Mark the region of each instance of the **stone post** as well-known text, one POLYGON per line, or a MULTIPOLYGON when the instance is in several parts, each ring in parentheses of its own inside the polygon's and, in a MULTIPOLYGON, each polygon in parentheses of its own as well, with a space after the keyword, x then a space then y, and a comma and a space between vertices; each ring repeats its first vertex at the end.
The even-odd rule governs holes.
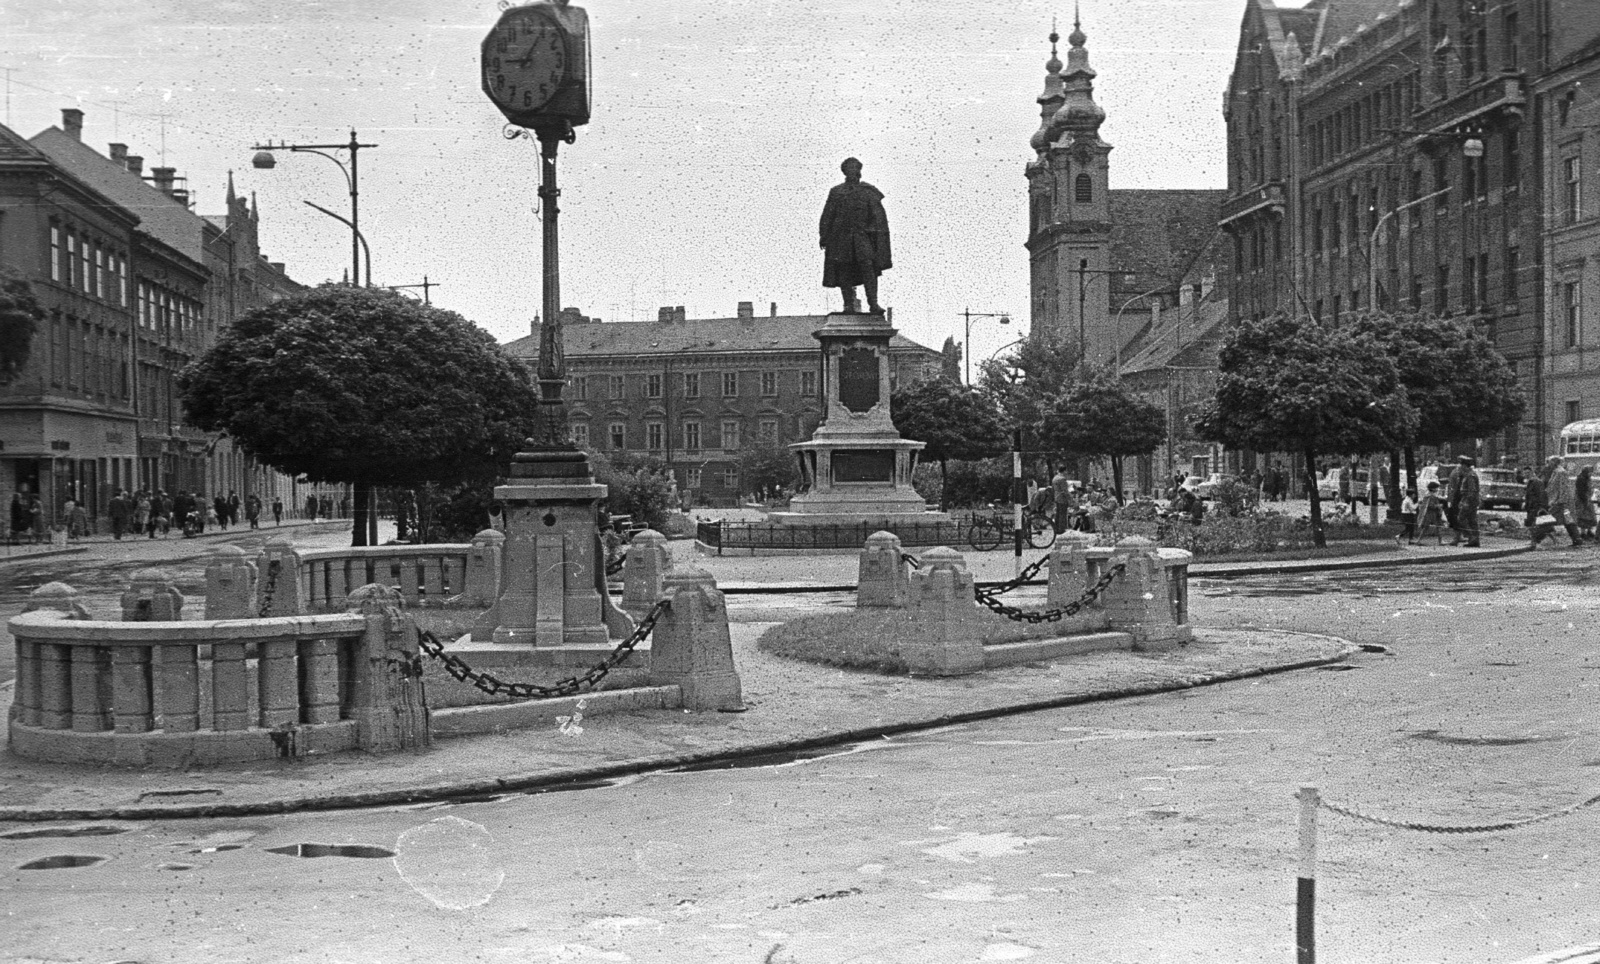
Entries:
POLYGON ((123 621, 176 621, 182 618, 181 613, 185 600, 182 594, 176 589, 171 573, 157 569, 144 569, 136 572, 131 576, 129 586, 120 597, 123 621))
POLYGON ((244 550, 232 545, 218 545, 210 551, 206 571, 206 591, 204 617, 209 620, 257 618, 257 567, 247 556, 244 550))
POLYGON ((659 619, 652 634, 650 657, 650 678, 652 685, 679 685, 684 709, 734 711, 743 710, 740 679, 734 665, 725 599, 709 572, 690 566, 670 570, 663 579, 663 594, 672 603, 659 619))
POLYGON ((662 594, 664 577, 673 568, 665 534, 646 528, 634 535, 628 548, 623 570, 623 594, 622 609, 635 618, 640 618, 653 607, 662 594))
POLYGON ((1192 639, 1192 628, 1175 620, 1165 568, 1155 542, 1147 538, 1134 536, 1118 541, 1109 565, 1125 564, 1126 569, 1121 576, 1113 580, 1101 597, 1101 603, 1110 620, 1112 630, 1131 634, 1137 650, 1169 649, 1192 639))
POLYGON ((267 542, 256 562, 260 576, 260 598, 265 607, 265 616, 303 615, 304 598, 300 575, 301 571, 299 555, 285 537, 274 537, 267 542))
POLYGON ((937 547, 921 555, 922 568, 911 574, 910 589, 915 638, 900 649, 913 675, 937 676, 960 675, 984 669, 984 657, 978 623, 979 611, 974 594, 974 581, 960 553, 948 547, 937 547))
POLYGON ((348 594, 348 611, 366 616, 366 630, 356 642, 350 663, 353 675, 352 696, 352 716, 358 723, 358 745, 369 753, 426 747, 431 742, 428 711, 423 699, 422 668, 418 635, 412 619, 404 612, 404 601, 398 589, 371 583, 348 594))
POLYGON ((1047 608, 1054 608, 1068 604, 1078 599, 1094 580, 1090 577, 1086 551, 1096 543, 1095 537, 1088 533, 1070 530, 1058 534, 1049 557, 1048 572, 1047 608))
POLYGON ((499 593, 501 581, 501 563, 505 536, 495 529, 484 529, 473 536, 467 558, 465 581, 462 596, 453 602, 473 608, 487 608, 493 604, 499 593))
POLYGON ((857 608, 905 608, 910 597, 909 565, 902 560, 902 543, 893 532, 879 531, 869 536, 859 557, 857 608))

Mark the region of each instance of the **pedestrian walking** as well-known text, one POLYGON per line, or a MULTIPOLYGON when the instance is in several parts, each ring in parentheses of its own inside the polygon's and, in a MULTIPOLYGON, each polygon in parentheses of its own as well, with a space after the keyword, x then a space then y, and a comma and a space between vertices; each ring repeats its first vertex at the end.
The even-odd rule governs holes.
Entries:
POLYGON ((10 508, 10 526, 9 531, 12 542, 18 542, 30 528, 30 521, 28 505, 20 492, 14 492, 10 508))
POLYGON ((1067 477, 1064 467, 1058 469, 1050 481, 1050 489, 1053 502, 1055 518, 1054 524, 1057 532, 1063 532, 1068 530, 1074 503, 1071 482, 1067 477))
POLYGON ((1441 496, 1439 482, 1428 482, 1425 494, 1418 506, 1418 526, 1416 542, 1419 542, 1428 535, 1430 530, 1435 537, 1437 545, 1442 545, 1442 530, 1445 519, 1445 501, 1441 496))
POLYGON ((281 525, 283 510, 283 504, 281 497, 275 496, 272 505, 275 526, 281 525))
POLYGON ((1545 511, 1545 491, 1543 478, 1530 467, 1525 466, 1519 469, 1519 478, 1523 481, 1524 487, 1523 509, 1525 514, 1524 525, 1532 531, 1537 519, 1545 511))
POLYGON ((1536 547, 1547 537, 1552 535, 1556 526, 1562 526, 1570 537, 1570 548, 1578 548, 1582 545, 1572 510, 1575 497, 1573 482, 1567 473, 1561 455, 1552 455, 1547 459, 1544 482, 1545 494, 1545 512, 1536 519, 1531 538, 1531 546, 1536 547))
POLYGON ((1593 466, 1586 465, 1578 473, 1574 481, 1575 509, 1575 522, 1582 538, 1595 542, 1596 534, 1596 513, 1593 501, 1593 466))
POLYGON ((316 521, 318 515, 319 501, 315 494, 307 497, 305 509, 305 514, 308 521, 316 521))
POLYGON ((69 538, 75 540, 87 537, 89 533, 89 526, 86 506, 80 501, 73 505, 67 515, 67 519, 69 538))
POLYGON ((1418 504, 1415 490, 1407 489, 1400 506, 1399 519, 1403 526, 1402 530, 1396 537, 1397 542, 1403 541, 1409 545, 1416 545, 1418 510, 1418 504))
POLYGON ((120 541, 127 530, 132 516, 132 508, 130 500, 124 490, 118 488, 107 506, 114 539, 120 541))
POLYGON ((259 529, 259 523, 262 507, 261 499, 253 493, 245 500, 244 506, 246 518, 250 529, 259 529))
POLYGON ((1480 483, 1474 467, 1475 461, 1472 457, 1463 455, 1458 458, 1458 465, 1452 472, 1449 479, 1447 494, 1455 536, 1451 545, 1460 545, 1464 539, 1468 548, 1480 546, 1477 514, 1480 503, 1480 483))
POLYGON ((151 500, 148 492, 141 490, 135 495, 132 522, 132 535, 137 535, 144 532, 149 524, 151 509, 151 500))
POLYGON ((211 500, 211 509, 210 518, 224 530, 229 526, 229 504, 227 499, 220 493, 211 500))
POLYGON ((1355 462, 1351 460, 1344 463, 1338 485, 1339 501, 1353 510, 1355 500, 1353 481, 1355 473, 1355 462))
POLYGON ((47 520, 43 505, 38 497, 34 495, 29 506, 29 526, 33 534, 34 543, 46 542, 47 537, 47 520))
POLYGON ((227 514, 226 525, 236 525, 239 523, 241 508, 243 503, 235 490, 230 490, 226 500, 227 514))

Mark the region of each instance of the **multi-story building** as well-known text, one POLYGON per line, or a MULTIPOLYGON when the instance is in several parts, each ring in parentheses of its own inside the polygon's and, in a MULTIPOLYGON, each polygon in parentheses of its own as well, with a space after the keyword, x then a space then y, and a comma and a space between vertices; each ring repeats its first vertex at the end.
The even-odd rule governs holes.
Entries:
POLYGON ((1552 0, 1550 7, 1548 69, 1535 83, 1536 129, 1544 131, 1542 160, 1544 237, 1543 262, 1547 268, 1544 281, 1548 323, 1545 331, 1543 421, 1549 435, 1571 422, 1600 415, 1600 326, 1595 306, 1600 304, 1600 153, 1600 31, 1600 6, 1583 0, 1552 0))
MULTIPOLYGON (((597 452, 652 456, 662 461, 690 500, 709 505, 733 505, 741 494, 740 459, 753 449, 778 449, 809 438, 822 416, 819 389, 820 351, 813 333, 826 321, 822 315, 778 316, 775 303, 768 318, 755 317, 752 303, 742 301, 734 318, 687 319, 684 307, 660 309, 657 322, 599 322, 571 308, 563 310, 564 354, 569 382, 565 394, 574 442, 597 452)), ((896 334, 890 343, 891 384, 900 385, 939 375, 942 354, 896 334)), ((534 371, 539 341, 537 323, 532 334, 504 346, 534 371)))
MULTIPOLYGON (((1560 86, 1546 75, 1565 56, 1576 81, 1599 32, 1594 4, 1576 0, 1312 0, 1299 10, 1278 10, 1271 0, 1248 0, 1224 109, 1229 131, 1229 195, 1220 221, 1236 243, 1229 302, 1236 317, 1298 310, 1333 324, 1366 307, 1470 316, 1513 364, 1531 401, 1523 422, 1494 438, 1459 442, 1485 460, 1534 460, 1550 451, 1560 424, 1547 370, 1566 365, 1573 377, 1583 369, 1576 356, 1547 346, 1566 330, 1546 316, 1546 301, 1575 291, 1545 278, 1554 263, 1545 230, 1561 231, 1565 157, 1555 142, 1556 105, 1539 106, 1540 91, 1560 86)), ((1582 248, 1581 200, 1562 239, 1582 248)), ((1582 158, 1571 170, 1581 195, 1582 158)))
POLYGON ((1093 100, 1094 71, 1089 64, 1085 32, 1075 22, 1065 66, 1057 55, 1058 34, 1052 33, 1043 94, 1039 96, 1041 124, 1029 141, 1035 156, 1027 165, 1032 332, 1051 332, 1073 346, 1092 364, 1112 365, 1133 354, 1146 339, 1158 336, 1162 310, 1179 307, 1187 280, 1212 276, 1229 256, 1216 222, 1224 191, 1177 189, 1152 190, 1110 189, 1110 146, 1099 134, 1106 112, 1093 100))
POLYGON ((67 108, 62 123, 27 140, 0 126, 0 272, 28 282, 46 314, 27 359, 0 384, 0 502, 15 492, 38 494, 52 519, 68 499, 80 500, 98 520, 117 488, 255 493, 265 498, 292 495, 292 482, 251 463, 228 440, 212 438, 184 424, 175 383, 176 373, 212 344, 241 312, 300 288, 258 252, 256 216, 229 186, 227 214, 205 219, 190 211, 188 195, 171 168, 153 168, 146 183, 142 158, 116 143, 103 156, 82 141, 83 113, 67 108))

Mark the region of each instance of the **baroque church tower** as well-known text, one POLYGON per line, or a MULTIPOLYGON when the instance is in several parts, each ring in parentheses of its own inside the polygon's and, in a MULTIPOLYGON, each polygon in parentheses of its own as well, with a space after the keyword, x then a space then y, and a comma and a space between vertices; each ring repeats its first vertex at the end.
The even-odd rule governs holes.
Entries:
POLYGON ((1029 236, 1032 332, 1051 332, 1098 365, 1110 361, 1116 353, 1109 315, 1111 223, 1108 171, 1111 146, 1100 138, 1099 131, 1106 114, 1093 100, 1094 69, 1090 68, 1085 36, 1076 13, 1065 68, 1057 56, 1058 34, 1053 31, 1044 90, 1040 96, 1041 124, 1029 143, 1037 156, 1025 167, 1029 186, 1029 236))

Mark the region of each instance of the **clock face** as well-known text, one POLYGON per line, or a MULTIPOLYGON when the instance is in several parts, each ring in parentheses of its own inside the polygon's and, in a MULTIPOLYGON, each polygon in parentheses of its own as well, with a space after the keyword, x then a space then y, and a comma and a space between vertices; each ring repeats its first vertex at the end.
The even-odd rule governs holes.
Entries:
POLYGON ((482 64, 484 89, 493 101, 505 111, 534 112, 545 106, 560 89, 568 74, 567 42, 564 34, 555 22, 543 16, 524 15, 504 18, 496 26, 484 43, 482 64))

